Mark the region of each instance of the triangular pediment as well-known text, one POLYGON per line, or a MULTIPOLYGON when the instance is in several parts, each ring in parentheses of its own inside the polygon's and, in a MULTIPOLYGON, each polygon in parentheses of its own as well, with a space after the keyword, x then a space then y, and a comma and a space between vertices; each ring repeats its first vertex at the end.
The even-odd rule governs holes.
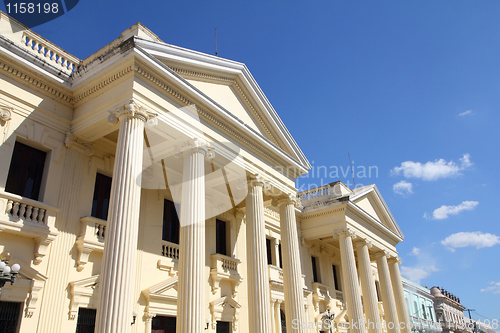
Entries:
POLYGON ((146 299, 160 298, 173 299, 177 299, 177 292, 178 276, 176 276, 171 278, 154 285, 147 289, 142 292, 146 299))
POLYGON ((136 38, 135 43, 146 53, 155 60, 155 65, 162 64, 172 84, 185 94, 194 100, 203 101, 209 109, 215 110, 217 115, 226 119, 228 124, 241 135, 249 138, 249 142, 261 142, 261 145, 274 149, 277 156, 282 155, 281 159, 292 160, 303 175, 310 168, 310 164, 247 68, 244 64, 159 42, 136 38))
POLYGON ((219 307, 223 307, 228 306, 232 308, 237 309, 241 308, 241 305, 232 298, 233 297, 228 296, 224 296, 222 297, 217 299, 211 302, 210 303, 211 307, 215 308, 219 307))
POLYGON ((350 195, 350 199, 358 208, 371 217, 377 222, 381 224, 390 230, 400 238, 403 239, 404 237, 401 230, 395 220, 393 216, 380 193, 375 185, 370 185, 354 189, 352 194, 350 195))

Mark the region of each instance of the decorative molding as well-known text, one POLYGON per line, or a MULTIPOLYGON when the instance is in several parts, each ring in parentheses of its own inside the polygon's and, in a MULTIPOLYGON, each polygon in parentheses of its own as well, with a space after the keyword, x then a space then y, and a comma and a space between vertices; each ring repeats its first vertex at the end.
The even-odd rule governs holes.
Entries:
POLYGON ((169 66, 173 71, 181 75, 183 75, 205 79, 216 81, 224 82, 229 84, 230 85, 234 84, 235 80, 234 79, 221 76, 217 76, 209 74, 194 71, 190 70, 187 70, 169 66))
POLYGON ((269 181, 265 179, 265 178, 258 174, 257 175, 253 175, 248 177, 247 182, 248 180, 248 187, 263 187, 261 188, 266 189, 270 188, 270 186, 269 181))
POLYGON ((216 325, 217 321, 227 321, 232 322, 232 327, 234 332, 238 331, 239 310, 242 306, 235 300, 229 296, 225 296, 210 302, 211 323, 212 329, 216 329, 216 325))
POLYGON ((7 121, 11 120, 13 108, 12 107, 4 106, 0 105, 0 122, 3 126, 7 121))
POLYGON ((90 88, 79 94, 75 96, 73 102, 77 103, 95 93, 102 89, 121 78, 127 74, 135 70, 137 68, 133 65, 131 65, 109 76, 105 79, 96 84, 90 88))
POLYGON ((389 257, 388 258, 388 262, 391 263, 397 263, 399 265, 403 264, 402 263, 401 259, 399 257, 395 256, 391 256, 389 257))
POLYGON ((56 98, 63 101, 68 103, 72 103, 73 99, 70 92, 62 92, 53 88, 40 80, 33 77, 15 68, 10 65, 0 61, 0 70, 3 70, 10 74, 10 75, 15 76, 24 80, 28 83, 36 87, 37 88, 47 92, 51 94, 56 98))
POLYGON ((352 239, 356 239, 358 235, 357 234, 357 233, 350 228, 340 228, 342 229, 338 229, 333 232, 333 236, 334 238, 347 237, 351 237, 352 239))
POLYGON ((78 138, 70 133, 67 133, 65 141, 65 146, 69 149, 75 149, 87 155, 88 156, 92 156, 94 153, 94 145, 91 143, 86 142, 78 138))
POLYGON ((142 120, 148 123, 148 125, 153 126, 157 125, 158 120, 157 119, 158 114, 151 112, 147 110, 143 107, 139 105, 131 98, 130 101, 122 107, 112 111, 109 111, 108 122, 112 124, 116 124, 120 120, 123 118, 137 118, 142 120))
POLYGON ((99 293, 99 275, 94 275, 94 276, 80 280, 69 283, 68 290, 70 301, 68 316, 70 320, 76 319, 78 312, 79 307, 96 307, 99 293))
POLYGON ((345 211, 345 207, 340 207, 342 208, 335 208, 324 211, 320 211, 322 212, 308 214, 304 216, 303 214, 302 219, 302 220, 306 221, 307 220, 323 216, 329 215, 333 213, 343 212, 345 211))

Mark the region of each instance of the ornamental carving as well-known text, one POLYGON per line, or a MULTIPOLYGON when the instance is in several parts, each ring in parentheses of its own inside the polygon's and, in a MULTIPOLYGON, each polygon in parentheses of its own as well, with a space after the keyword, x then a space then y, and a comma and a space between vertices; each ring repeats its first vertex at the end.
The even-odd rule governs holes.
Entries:
POLYGON ((2 106, 0 106, 0 120, 3 126, 7 121, 11 120, 12 114, 12 110, 14 110, 10 107, 2 106))
POLYGON ((89 156, 93 155, 94 153, 94 145, 90 143, 88 143, 78 138, 70 133, 68 133, 65 140, 65 146, 70 149, 75 149, 89 156))
POLYGON ((108 122, 112 124, 116 124, 120 119, 127 118, 137 118, 142 120, 148 123, 148 125, 153 126, 157 125, 158 120, 157 119, 157 114, 149 111, 144 108, 136 103, 132 98, 127 104, 122 107, 117 109, 108 113, 110 113, 108 117, 108 122))

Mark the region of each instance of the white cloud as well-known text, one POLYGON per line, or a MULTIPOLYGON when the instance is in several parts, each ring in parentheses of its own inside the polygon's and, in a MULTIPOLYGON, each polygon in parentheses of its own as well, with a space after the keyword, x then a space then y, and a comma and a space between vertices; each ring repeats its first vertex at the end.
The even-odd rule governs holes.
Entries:
POLYGON ((464 154, 459 163, 452 161, 447 162, 445 159, 441 159, 424 163, 411 161, 406 161, 401 163, 401 166, 393 168, 391 172, 396 175, 403 173, 405 178, 415 178, 430 181, 437 180, 441 178, 448 178, 461 175, 461 172, 472 165, 469 154, 464 154))
POLYGON ((429 276, 434 272, 440 271, 435 266, 431 265, 432 266, 413 267, 401 266, 401 273, 402 275, 410 280, 420 283, 420 279, 421 280, 428 277, 429 276))
MULTIPOLYGON (((480 202, 474 201, 464 201, 458 205, 454 206, 449 206, 443 205, 433 211, 432 215, 432 219, 436 220, 440 220, 447 219, 451 215, 457 215, 463 211, 467 211, 474 210, 480 202)), ((429 214, 425 213, 423 218, 430 219, 429 214)))
POLYGON ((495 294, 500 294, 500 282, 496 282, 492 281, 490 284, 490 286, 486 288, 479 290, 482 292, 487 292, 495 294))
POLYGON ((453 234, 447 237, 441 241, 441 244, 447 247, 450 251, 454 252, 456 248, 469 247, 474 247, 477 249, 495 246, 495 245, 500 244, 500 237, 493 234, 476 231, 477 232, 461 232, 453 234))
POLYGON ((420 255, 421 251, 420 248, 414 247, 413 246, 412 252, 411 250, 410 255, 415 256, 416 256, 420 255))
POLYGON ((403 180, 393 185, 393 191, 397 194, 401 195, 402 196, 407 196, 413 194, 413 187, 412 183, 403 180))
POLYGON ((462 117, 469 115, 473 115, 474 114, 472 110, 469 110, 465 111, 461 113, 459 113, 459 116, 462 117))

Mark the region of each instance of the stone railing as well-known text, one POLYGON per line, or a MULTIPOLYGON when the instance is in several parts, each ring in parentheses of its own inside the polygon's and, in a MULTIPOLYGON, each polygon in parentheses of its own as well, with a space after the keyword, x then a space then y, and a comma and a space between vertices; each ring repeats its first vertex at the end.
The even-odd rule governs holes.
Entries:
POLYGON ((59 210, 57 208, 32 199, 25 198, 21 196, 5 192, 0 192, 0 231, 15 233, 35 240, 34 260, 34 264, 39 264, 47 252, 49 245, 57 235, 57 231, 55 227, 56 216, 59 210))
POLYGON ((325 302, 325 307, 327 307, 331 299, 330 292, 330 288, 327 286, 317 282, 313 282, 312 284, 313 296, 313 304, 317 312, 319 309, 319 304, 323 302, 324 304, 325 302))
POLYGON ((276 266, 272 265, 268 265, 269 275, 269 279, 271 283, 277 283, 282 284, 283 282, 283 270, 280 268, 276 266))
POLYGON ((80 220, 81 225, 80 234, 76 241, 76 247, 78 251, 77 258, 77 270, 81 272, 84 268, 84 265, 88 262, 88 258, 93 251, 103 252, 104 246, 104 240, 106 228, 106 221, 98 218, 86 216, 80 220))
POLYGON ((237 266, 242 262, 238 259, 234 258, 224 255, 215 253, 211 255, 211 279, 212 293, 215 294, 220 287, 220 281, 225 280, 231 284, 233 297, 235 297, 237 293, 237 286, 241 283, 242 279, 237 266))
POLYGON ((71 74, 75 68, 80 63, 79 59, 32 32, 26 29, 23 33, 21 42, 25 49, 32 53, 33 53, 52 65, 68 74, 71 74))
POLYGON ((304 206, 326 202, 346 195, 350 193, 350 190, 346 186, 339 182, 336 182, 298 193, 297 196, 300 200, 301 204, 304 206))
POLYGON ((161 255, 164 257, 170 258, 174 260, 178 260, 179 256, 179 245, 177 244, 162 240, 162 244, 161 255))

